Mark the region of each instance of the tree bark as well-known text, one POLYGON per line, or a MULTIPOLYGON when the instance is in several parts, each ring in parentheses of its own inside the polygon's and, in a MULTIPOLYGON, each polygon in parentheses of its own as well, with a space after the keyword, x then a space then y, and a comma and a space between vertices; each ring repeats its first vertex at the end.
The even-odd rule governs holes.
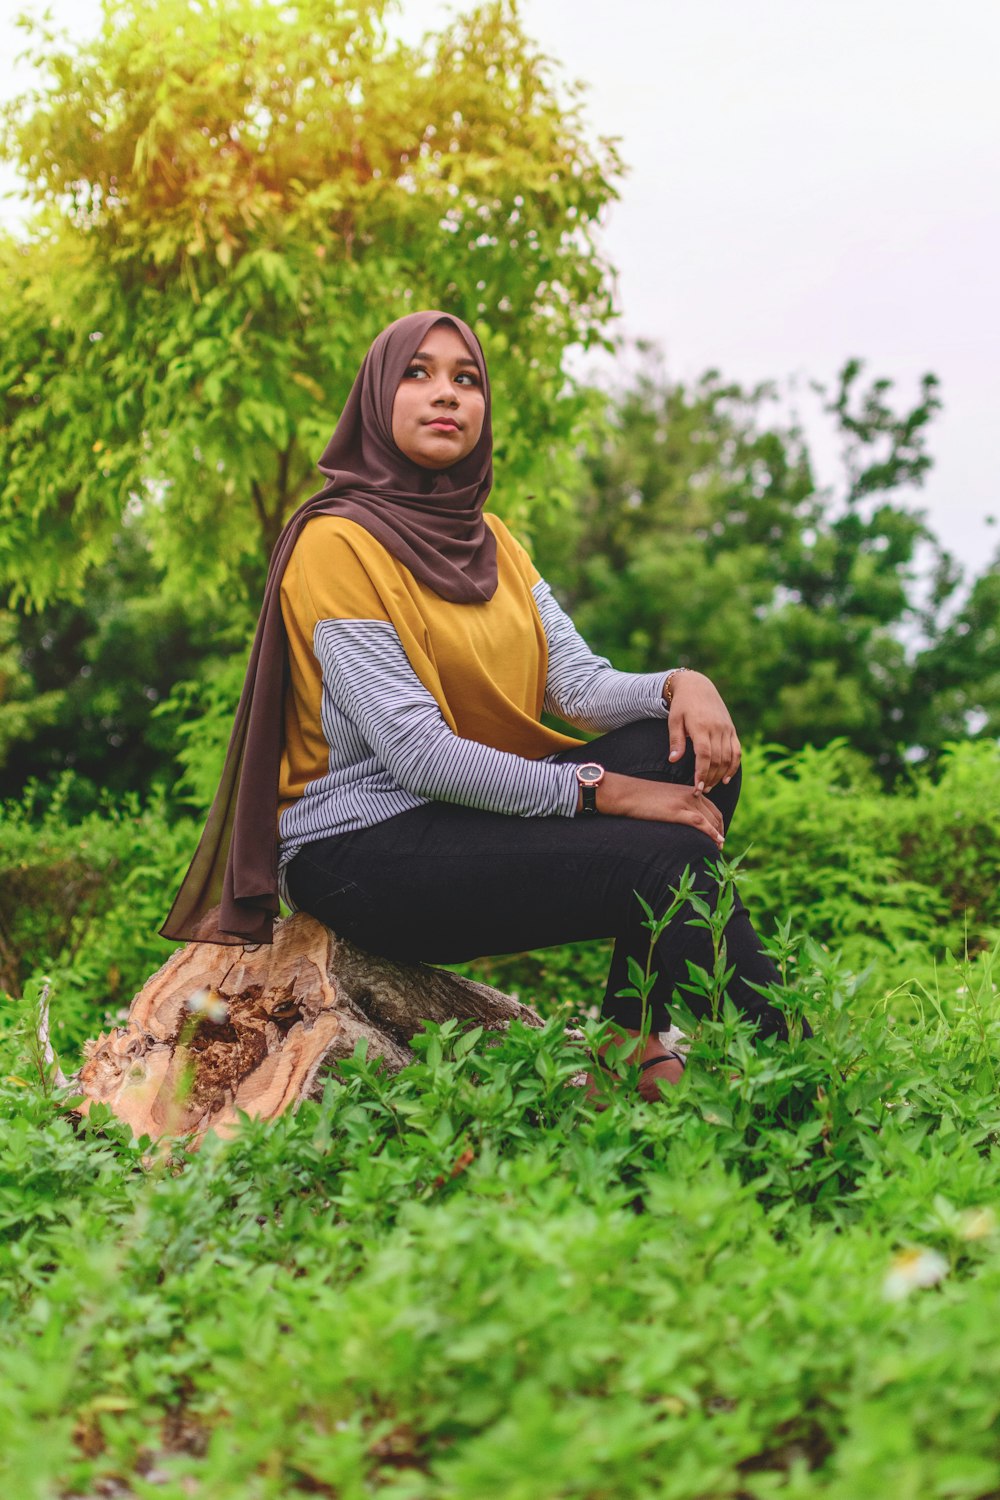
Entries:
POLYGON ((239 1111, 267 1119, 322 1093, 328 1073, 360 1041, 393 1073, 415 1058, 408 1043, 424 1022, 458 1017, 500 1032, 514 1019, 541 1026, 537 1013, 493 988, 423 965, 402 965, 361 952, 303 913, 275 924, 274 944, 238 948, 195 942, 175 952, 134 998, 126 1023, 85 1046, 85 1062, 70 1084, 84 1096, 80 1112, 101 1101, 138 1136, 190 1135, 198 1142, 209 1128, 226 1137, 238 1129, 239 1111))

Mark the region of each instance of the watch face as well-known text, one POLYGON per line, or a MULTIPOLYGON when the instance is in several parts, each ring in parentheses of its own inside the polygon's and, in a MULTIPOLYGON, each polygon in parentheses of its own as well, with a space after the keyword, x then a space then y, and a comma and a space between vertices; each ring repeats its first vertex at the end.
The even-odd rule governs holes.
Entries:
POLYGON ((579 782, 591 785, 596 785, 601 781, 604 775, 604 768, 594 763, 588 763, 578 767, 577 776, 579 782))

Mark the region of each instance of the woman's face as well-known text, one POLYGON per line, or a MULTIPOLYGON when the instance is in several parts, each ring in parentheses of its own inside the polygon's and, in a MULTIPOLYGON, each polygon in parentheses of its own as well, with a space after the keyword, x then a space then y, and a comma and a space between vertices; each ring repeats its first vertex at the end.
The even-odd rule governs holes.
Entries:
POLYGON ((437 323, 429 329, 403 375, 395 395, 392 413, 392 437, 405 456, 422 467, 439 470, 450 467, 473 451, 482 431, 485 413, 485 394, 475 361, 458 331, 448 323, 437 323))

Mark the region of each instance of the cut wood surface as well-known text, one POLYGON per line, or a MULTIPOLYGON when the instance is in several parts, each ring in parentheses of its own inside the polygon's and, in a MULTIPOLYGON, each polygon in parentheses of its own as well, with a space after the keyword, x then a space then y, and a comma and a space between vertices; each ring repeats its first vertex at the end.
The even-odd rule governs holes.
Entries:
POLYGON ((424 965, 403 965, 361 952, 309 916, 300 913, 276 924, 273 944, 236 947, 194 942, 175 952, 134 998, 126 1023, 85 1046, 85 1062, 71 1083, 84 1097, 80 1113, 102 1101, 139 1136, 192 1135, 198 1140, 209 1128, 226 1137, 238 1127, 238 1111, 269 1119, 309 1097, 320 1097, 328 1072, 365 1038, 369 1057, 378 1057, 394 1073, 415 1057, 408 1043, 423 1022, 458 1017, 492 1030, 504 1030, 514 1018, 533 1026, 542 1024, 536 1012, 491 987, 424 965))

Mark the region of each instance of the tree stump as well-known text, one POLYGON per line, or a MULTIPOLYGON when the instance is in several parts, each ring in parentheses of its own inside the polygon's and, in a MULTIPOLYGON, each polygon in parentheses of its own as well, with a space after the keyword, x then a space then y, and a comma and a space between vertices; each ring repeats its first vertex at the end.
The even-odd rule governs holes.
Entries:
POLYGON ((493 988, 426 965, 401 965, 360 951, 305 914, 297 914, 276 924, 273 944, 236 947, 194 942, 175 952, 135 997, 125 1024, 85 1045, 85 1062, 70 1083, 84 1097, 80 1112, 101 1101, 138 1136, 191 1135, 198 1141, 209 1128, 226 1137, 238 1129, 238 1112, 270 1119, 306 1098, 321 1097, 327 1075, 339 1060, 350 1056, 360 1038, 391 1073, 415 1059, 408 1043, 423 1022, 459 1017, 490 1030, 504 1030, 514 1018, 535 1026, 543 1024, 535 1012, 493 988))

